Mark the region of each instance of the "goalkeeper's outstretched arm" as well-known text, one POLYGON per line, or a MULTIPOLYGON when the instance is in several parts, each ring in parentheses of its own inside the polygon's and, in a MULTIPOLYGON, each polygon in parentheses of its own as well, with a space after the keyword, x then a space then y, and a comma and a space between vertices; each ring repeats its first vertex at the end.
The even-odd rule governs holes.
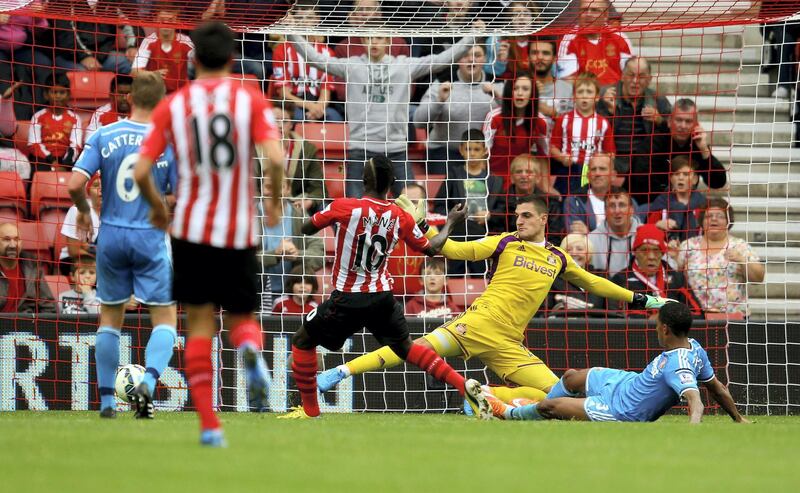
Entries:
POLYGON ((567 267, 562 275, 565 279, 575 285, 588 291, 593 294, 606 298, 629 303, 631 309, 654 309, 659 308, 668 302, 675 302, 672 299, 653 296, 641 293, 635 293, 612 282, 606 279, 593 274, 581 268, 570 259, 567 259, 567 267))

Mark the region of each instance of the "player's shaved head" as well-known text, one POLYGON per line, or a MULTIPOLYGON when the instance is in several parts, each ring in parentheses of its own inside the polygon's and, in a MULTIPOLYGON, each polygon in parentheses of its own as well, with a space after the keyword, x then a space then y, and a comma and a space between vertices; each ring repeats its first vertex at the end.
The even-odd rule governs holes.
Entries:
POLYGON ((658 315, 658 319, 660 323, 668 327, 669 331, 674 335, 678 337, 686 337, 690 330, 693 320, 689 307, 683 303, 673 302, 669 302, 660 308, 658 315))
POLYGON ((137 76, 133 81, 131 89, 131 100, 136 107, 147 110, 153 110, 167 92, 164 83, 160 75, 156 72, 146 72, 137 76))

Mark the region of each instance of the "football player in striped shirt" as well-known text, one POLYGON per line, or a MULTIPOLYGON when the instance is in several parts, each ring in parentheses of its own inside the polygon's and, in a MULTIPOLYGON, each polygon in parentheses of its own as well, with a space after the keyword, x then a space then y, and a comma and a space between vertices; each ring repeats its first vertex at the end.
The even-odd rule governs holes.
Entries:
POLYGON ((379 342, 386 345, 393 359, 414 364, 436 378, 456 388, 471 406, 474 413, 484 419, 491 419, 491 411, 479 383, 471 379, 467 381, 429 347, 413 343, 408 330, 403 308, 391 292, 392 280, 385 261, 398 242, 403 241, 411 248, 432 257, 439 252, 454 224, 465 221, 466 212, 460 204, 452 210, 441 232, 427 239, 409 213, 386 199, 395 179, 393 162, 385 156, 376 156, 368 160, 363 171, 364 194, 363 198, 346 198, 334 200, 328 207, 312 216, 303 226, 302 233, 311 235, 330 225, 337 225, 336 250, 333 272, 334 290, 329 299, 304 317, 302 326, 292 337, 292 371, 302 399, 302 405, 283 417, 290 418, 312 418, 320 415, 317 394, 317 345, 337 351, 351 335, 366 327, 379 342))
MULTIPOLYGON (((524 334, 529 322, 547 296, 556 277, 561 276, 571 283, 597 295, 625 302, 634 307, 658 308, 669 300, 631 291, 584 270, 562 249, 545 241, 545 228, 548 217, 546 202, 540 196, 532 195, 518 199, 516 210, 516 232, 490 236, 474 241, 459 242, 448 239, 442 247, 442 255, 453 260, 491 260, 490 281, 486 289, 465 312, 414 342, 433 350, 442 357, 478 358, 503 381, 518 388, 493 387, 493 394, 507 403, 518 397, 540 400, 560 381, 554 373, 524 345, 524 334)), ((348 376, 394 367, 403 362, 388 347, 384 347, 323 373, 318 378, 319 391, 326 392, 348 376)), ((396 200, 424 228, 425 203, 421 201, 414 205, 402 195, 396 200)), ((431 227, 425 236, 436 234, 431 227)))
POLYGON ((682 399, 687 401, 689 409, 689 423, 700 424, 704 409, 699 390, 698 382, 702 383, 714 400, 718 402, 736 423, 750 423, 739 412, 726 386, 717 379, 706 352, 698 342, 688 336, 692 322, 692 315, 689 307, 681 303, 669 302, 659 309, 656 328, 659 342, 664 349, 641 373, 598 367, 581 370, 568 370, 546 400, 533 404, 512 408, 496 400, 491 401, 496 413, 506 419, 523 420, 555 419, 593 421, 629 421, 654 422, 682 399))
MULTIPOLYGON (((220 307, 225 310, 225 325, 230 328, 230 342, 239 350, 244 362, 250 409, 261 411, 268 407, 268 374, 261 353, 263 342, 262 331, 254 313, 260 305, 260 284, 257 277, 253 152, 254 147, 266 158, 261 164, 263 171, 269 173, 273 184, 283 183, 283 152, 273 114, 264 96, 258 89, 238 83, 229 77, 236 45, 232 30, 222 23, 211 21, 195 29, 191 35, 195 48, 196 79, 169 96, 154 110, 152 127, 142 146, 134 177, 152 208, 151 222, 166 231, 169 221, 167 207, 157 193, 149 173, 156 159, 169 143, 175 148, 178 165, 177 201, 171 230, 174 265, 173 297, 186 307, 189 336, 185 346, 186 373, 192 398, 201 421, 201 444, 216 447, 225 445, 220 423, 213 409, 213 390, 212 341, 217 331, 216 310, 220 307)), ((277 224, 282 213, 280 187, 275 187, 266 220, 269 225, 277 224)))

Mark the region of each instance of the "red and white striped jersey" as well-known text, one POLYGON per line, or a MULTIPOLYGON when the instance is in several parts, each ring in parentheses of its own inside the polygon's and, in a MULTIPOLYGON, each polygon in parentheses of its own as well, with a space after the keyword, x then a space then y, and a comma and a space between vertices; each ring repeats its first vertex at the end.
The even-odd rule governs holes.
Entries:
POLYGON ((551 138, 550 144, 558 149, 563 153, 570 155, 573 164, 580 164, 588 166, 589 160, 594 153, 616 153, 613 132, 613 128, 608 120, 603 116, 596 113, 587 117, 580 114, 577 110, 558 116, 555 122, 551 138))
POLYGON ((104 126, 114 122, 128 118, 128 116, 124 114, 120 114, 114 109, 112 109, 111 103, 106 103, 94 112, 87 126, 85 134, 85 138, 87 141, 95 131, 104 126))
POLYGON ((259 90, 226 78, 197 79, 160 102, 153 113, 151 128, 140 149, 140 154, 154 161, 163 153, 168 144, 172 145, 176 156, 178 171, 177 200, 171 234, 181 240, 221 248, 244 249, 256 246, 255 223, 254 182, 252 169, 254 144, 280 138, 271 108, 259 90))
MULTIPOLYGON (((276 87, 291 86, 291 93, 295 96, 309 100, 317 100, 320 95, 320 90, 332 90, 331 77, 325 72, 315 67, 308 65, 291 43, 286 42, 276 47, 273 56, 273 76, 276 87)), ((311 43, 319 53, 335 57, 334 52, 325 43, 311 43)))
POLYGON ((132 69, 144 69, 150 71, 157 71, 166 68, 166 74, 164 82, 168 93, 173 92, 188 81, 188 65, 193 55, 194 47, 190 37, 184 34, 178 33, 172 43, 167 45, 163 44, 156 33, 152 33, 145 38, 140 46, 132 64, 132 69))
POLYGON ((405 241, 408 246, 417 251, 423 251, 431 244, 414 222, 412 216, 391 202, 372 198, 343 198, 334 200, 328 207, 312 216, 311 221, 317 228, 321 229, 333 224, 337 225, 336 238, 336 252, 333 271, 333 285, 338 291, 354 293, 370 293, 391 291, 393 281, 388 271, 386 259, 400 240, 405 241))

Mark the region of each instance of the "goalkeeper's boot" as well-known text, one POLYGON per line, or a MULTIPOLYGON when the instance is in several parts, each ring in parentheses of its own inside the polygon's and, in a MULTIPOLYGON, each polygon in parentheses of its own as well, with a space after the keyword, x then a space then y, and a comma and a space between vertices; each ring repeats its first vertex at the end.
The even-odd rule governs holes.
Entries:
POLYGON ((201 432, 200 443, 201 445, 214 448, 227 448, 227 442, 221 429, 212 429, 210 430, 204 430, 201 432))
POLYGON ((135 409, 135 418, 140 419, 154 419, 154 408, 152 395, 147 385, 143 381, 133 389, 131 399, 135 409))
POLYGON ((114 419, 117 417, 117 413, 115 409, 112 407, 107 407, 103 409, 102 409, 99 414, 101 418, 108 419, 114 419))
POLYGON ((296 406, 291 409, 291 411, 285 414, 278 416, 277 419, 316 419, 319 417, 312 417, 307 414, 302 406, 296 406))
POLYGON ((317 386, 320 393, 323 393, 333 389, 343 380, 348 377, 343 371, 338 368, 333 368, 317 374, 317 386))
POLYGON ((465 399, 469 401, 470 406, 475 416, 482 420, 489 420, 493 418, 491 407, 483 391, 479 382, 473 379, 467 379, 465 383, 464 395, 465 399))
POLYGON ((247 386, 248 400, 250 410, 254 412, 264 412, 269 410, 269 385, 267 369, 259 351, 251 346, 246 346, 242 351, 245 369, 245 374, 247 386))

